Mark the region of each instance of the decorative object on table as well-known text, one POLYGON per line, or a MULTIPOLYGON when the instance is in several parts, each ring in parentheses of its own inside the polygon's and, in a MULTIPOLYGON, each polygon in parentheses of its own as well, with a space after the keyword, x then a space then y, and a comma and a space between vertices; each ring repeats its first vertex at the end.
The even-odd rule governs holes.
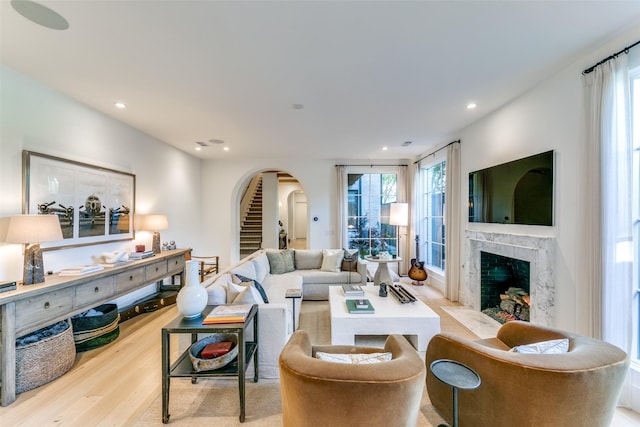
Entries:
POLYGON ((23 166, 24 186, 23 201, 26 213, 30 214, 53 215, 58 219, 63 237, 51 244, 43 245, 43 248, 48 248, 78 245, 101 244, 114 241, 132 240, 134 236, 133 224, 135 184, 135 175, 128 173, 29 151, 23 151, 23 166), (79 201, 83 201, 79 207, 79 201))
POLYGON ((153 232, 152 249, 153 253, 157 254, 161 253, 160 238, 160 231, 167 230, 168 228, 168 220, 166 215, 160 214, 147 214, 143 215, 139 215, 136 227, 137 230, 144 231, 149 231, 153 232))
POLYGON ((387 284, 383 282, 379 286, 379 296, 382 297, 387 297, 388 293, 387 292, 387 284))
POLYGON ((11 243, 20 243, 25 244, 23 268, 23 281, 24 285, 30 285, 44 282, 44 269, 42 251, 40 243, 44 242, 57 241, 62 240, 63 236, 57 216, 53 215, 17 215, 11 217, 9 223, 6 238, 6 242, 11 243))
POLYGON ((135 247, 135 251, 136 253, 145 252, 146 246, 144 245, 136 245, 135 247))
POLYGON ((401 304, 412 303, 417 301, 416 297, 412 294, 400 284, 392 284, 387 287, 392 296, 394 296, 401 304))
POLYGON ((118 308, 116 304, 103 304, 92 309, 76 315, 71 318, 73 329, 73 336, 76 348, 76 352, 82 352, 103 346, 115 340, 119 335, 119 317, 118 308))
POLYGON ((162 251, 165 251, 177 249, 175 241, 171 241, 169 242, 163 242, 162 245, 162 251))
POLYGON ((21 393, 43 385, 61 376, 72 368, 76 354, 71 324, 68 320, 64 320, 16 339, 16 392, 21 393))
POLYGON ((208 301, 208 295, 205 289, 201 284, 199 278, 199 262, 194 260, 187 260, 185 267, 185 284, 179 291, 176 302, 178 310, 185 318, 190 319, 200 317, 202 312, 206 306, 208 301))
POLYGON ((200 352, 200 358, 205 359, 210 359, 219 357, 229 352, 232 348, 234 344, 230 341, 224 341, 220 342, 212 343, 206 345, 200 352))
POLYGON ((132 252, 128 254, 129 260, 138 260, 151 257, 155 255, 153 251, 149 250, 150 251, 138 252, 132 252))
POLYGON ((363 304, 358 304, 357 300, 349 299, 345 301, 350 314, 372 314, 376 312, 374 308, 368 299, 360 300, 365 302, 363 304))
POLYGON ((237 347, 238 338, 236 334, 226 333, 216 333, 202 339, 191 345, 189 352, 189 357, 193 365, 194 370, 198 372, 218 369, 225 366, 234 360, 238 354, 238 345, 237 347), (201 353, 207 345, 222 342, 232 342, 232 347, 227 353, 215 358, 202 358, 201 353))
POLYGON ((16 281, 7 281, 9 282, 4 282, 0 283, 0 293, 15 290, 17 287, 16 281))
POLYGON ((364 295, 364 291, 360 285, 352 285, 348 284, 346 285, 342 285, 343 291, 345 296, 360 296, 364 295))
POLYGON ((415 240, 416 242, 416 258, 411 259, 411 267, 407 275, 413 280, 412 285, 419 286, 424 285, 421 283, 427 279, 427 273, 424 268, 424 262, 420 261, 419 252, 419 236, 416 236, 415 240))

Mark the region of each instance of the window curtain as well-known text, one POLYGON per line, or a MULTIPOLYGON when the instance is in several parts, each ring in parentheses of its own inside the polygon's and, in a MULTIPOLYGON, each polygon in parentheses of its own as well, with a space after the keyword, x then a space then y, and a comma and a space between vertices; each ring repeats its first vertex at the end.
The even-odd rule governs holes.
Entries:
POLYGON ((447 148, 446 166, 445 209, 445 277, 446 297, 451 301, 458 301, 459 299, 461 226, 460 213, 462 208, 461 204, 460 175, 460 143, 451 143, 447 148))
POLYGON ((338 241, 338 247, 347 249, 347 224, 347 177, 346 166, 340 165, 336 165, 336 192, 338 200, 337 204, 338 216, 337 214, 338 219, 337 230, 339 230, 338 241))
MULTIPOLYGON (((632 354, 633 253, 632 244, 632 161, 630 85, 626 53, 597 67, 583 78, 587 129, 587 170, 586 217, 584 235, 586 239, 584 243, 587 254, 586 262, 580 264, 586 269, 587 284, 592 292, 590 304, 593 311, 591 330, 593 335, 615 345, 632 354)), ((627 381, 620 399, 620 405, 629 406, 631 398, 631 389, 627 381)))
MULTIPOLYGON (((409 228, 400 226, 402 227, 398 227, 398 237, 397 235, 400 257, 402 260, 399 264, 399 269, 398 274, 402 275, 406 275, 408 271, 409 257, 405 254, 409 254, 408 234, 405 230, 409 228), (405 238, 401 238, 404 234, 405 238)), ((408 195, 412 193, 408 188, 410 185, 407 175, 407 165, 398 167, 397 175, 396 200, 400 203, 408 202, 408 195)), ((411 224, 411 220, 407 223, 411 224)))

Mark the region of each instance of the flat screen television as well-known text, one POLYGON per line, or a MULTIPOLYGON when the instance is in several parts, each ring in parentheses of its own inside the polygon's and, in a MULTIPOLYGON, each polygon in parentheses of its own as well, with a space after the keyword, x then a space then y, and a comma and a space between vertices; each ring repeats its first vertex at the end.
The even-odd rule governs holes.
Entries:
POLYGON ((515 224, 553 226, 554 162, 554 152, 553 150, 469 173, 469 222, 515 224))

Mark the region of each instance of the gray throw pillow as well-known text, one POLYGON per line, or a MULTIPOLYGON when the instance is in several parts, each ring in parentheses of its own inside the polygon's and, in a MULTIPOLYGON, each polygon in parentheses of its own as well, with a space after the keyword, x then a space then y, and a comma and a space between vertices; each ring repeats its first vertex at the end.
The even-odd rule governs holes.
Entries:
POLYGON ((356 249, 348 250, 343 248, 344 253, 344 257, 342 262, 341 269, 343 271, 352 271, 357 272, 358 250, 356 249))
POLYGON ((283 274, 289 272, 294 271, 293 252, 289 250, 285 250, 281 251, 267 251, 266 253, 269 261, 271 274, 283 274))

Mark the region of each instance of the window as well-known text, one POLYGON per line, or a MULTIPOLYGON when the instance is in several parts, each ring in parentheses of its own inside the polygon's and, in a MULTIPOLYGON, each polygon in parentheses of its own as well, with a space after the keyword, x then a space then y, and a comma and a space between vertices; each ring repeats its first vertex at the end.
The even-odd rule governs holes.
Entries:
POLYGON ((445 203, 446 161, 439 161, 420 169, 421 189, 422 193, 421 216, 418 226, 419 245, 421 258, 420 260, 432 268, 445 271, 445 225, 444 221, 445 203))
POLYGON ((396 202, 397 194, 397 175, 393 173, 348 173, 347 178, 348 202, 347 214, 348 224, 348 248, 353 249, 358 249, 361 255, 375 255, 381 251, 386 251, 392 254, 397 254, 397 239, 395 226, 389 225, 389 216, 390 204, 396 202))

